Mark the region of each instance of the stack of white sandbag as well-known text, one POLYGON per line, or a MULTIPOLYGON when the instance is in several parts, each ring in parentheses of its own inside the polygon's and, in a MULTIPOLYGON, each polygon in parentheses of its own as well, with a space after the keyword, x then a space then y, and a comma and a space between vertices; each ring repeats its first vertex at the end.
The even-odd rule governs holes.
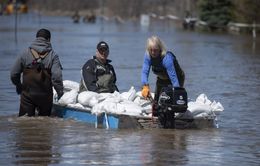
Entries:
POLYGON ((93 106, 92 111, 92 113, 98 114, 103 112, 110 113, 119 114, 136 115, 136 116, 141 114, 143 109, 139 104, 134 102, 135 101, 125 99, 123 95, 117 92, 114 92, 107 97, 101 102, 100 102, 93 106))
POLYGON ((188 102, 188 111, 183 114, 178 114, 177 117, 188 118, 192 118, 196 119, 203 118, 213 118, 213 119, 223 111, 224 111, 224 108, 221 103, 215 101, 211 102, 207 97, 205 94, 200 94, 195 101, 192 101, 188 102))
MULTIPOLYGON (((146 102, 147 103, 151 104, 149 101, 145 100, 139 96, 138 96, 134 87, 130 87, 129 91, 120 93, 116 91, 113 93, 100 93, 100 94, 93 92, 88 91, 82 92, 78 95, 78 102, 84 106, 87 106, 92 107, 92 113, 97 114, 103 113, 104 112, 108 113, 121 114, 133 115, 137 116, 143 114, 141 113, 146 112, 147 106, 143 108, 141 104, 146 102)), ((150 106, 150 110, 151 110, 151 106, 150 106)))
MULTIPOLYGON (((63 95, 58 101, 59 104, 65 106, 70 105, 75 106, 73 105, 77 104, 77 98, 79 90, 79 83, 75 82, 76 81, 64 80, 63 83, 64 89, 64 93, 63 95)), ((77 105, 77 107, 82 107, 78 105, 77 105)), ((53 93, 56 94, 56 92, 53 93)))
MULTIPOLYGON (((79 83, 68 80, 63 81, 65 92, 58 102, 61 105, 84 109, 85 108, 91 109, 93 114, 99 114, 104 112, 108 113, 121 114, 134 115, 151 116, 152 110, 152 102, 143 98, 140 91, 137 92, 133 86, 126 92, 118 93, 120 92, 108 93, 98 93, 90 91, 86 91, 79 93, 79 83)), ((188 102, 188 112, 176 114, 177 117, 182 118, 213 118, 224 110, 223 106, 218 102, 215 101, 211 102, 205 94, 200 94, 195 101, 188 102)), ((154 96, 153 92, 151 96, 154 96)), ((54 94, 56 93, 54 89, 54 94)))
MULTIPOLYGON (((61 105, 84 109, 85 108, 91 109, 92 113, 97 114, 105 112, 108 113, 120 114, 135 115, 148 115, 151 111, 151 102, 143 98, 140 94, 140 92, 136 92, 135 88, 133 87, 130 88, 129 91, 120 93, 119 92, 109 93, 98 93, 90 91, 84 91, 79 94, 79 83, 68 80, 63 81, 64 87, 64 94, 57 103, 61 105)), ((53 94, 56 94, 55 89, 53 94)))

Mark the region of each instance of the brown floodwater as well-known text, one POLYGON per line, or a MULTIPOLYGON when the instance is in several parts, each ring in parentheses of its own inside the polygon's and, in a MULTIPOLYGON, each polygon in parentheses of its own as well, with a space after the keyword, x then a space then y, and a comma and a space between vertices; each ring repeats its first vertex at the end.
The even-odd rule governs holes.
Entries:
MULTIPOLYGON (((210 165, 214 166, 225 165, 247 165, 258 166, 260 162, 260 103, 260 44, 259 35, 254 41, 250 35, 234 35, 222 33, 208 33, 196 31, 185 31, 177 27, 170 21, 152 20, 150 27, 141 27, 138 22, 127 22, 119 24, 112 20, 108 21, 97 20, 96 24, 87 24, 83 23, 73 24, 70 17, 55 17, 41 16, 31 13, 18 16, 17 39, 16 43, 14 30, 15 20, 14 16, 0 16, 0 130, 0 165, 190 165, 210 165), (10 83, 10 69, 17 55, 28 46, 35 37, 35 33, 40 28, 49 28, 52 33, 52 46, 58 54, 64 68, 63 73, 64 80, 80 81, 80 70, 85 61, 95 54, 96 44, 101 40, 107 41, 110 46, 110 58, 117 74, 117 82, 120 92, 128 91, 132 85, 139 91, 141 87, 140 77, 146 39, 153 34, 160 36, 165 42, 168 48, 174 52, 186 73, 186 87, 190 100, 194 100, 200 93, 205 93, 211 101, 216 100, 224 106, 225 110, 218 118, 219 128, 187 129, 182 130, 176 129, 167 130, 163 129, 117 130, 96 129, 87 124, 73 120, 68 120, 52 117, 37 117, 33 118, 25 117, 18 118, 19 98, 15 91, 15 87, 10 83)), ((150 74, 150 84, 153 89, 156 81, 154 75, 150 74)))

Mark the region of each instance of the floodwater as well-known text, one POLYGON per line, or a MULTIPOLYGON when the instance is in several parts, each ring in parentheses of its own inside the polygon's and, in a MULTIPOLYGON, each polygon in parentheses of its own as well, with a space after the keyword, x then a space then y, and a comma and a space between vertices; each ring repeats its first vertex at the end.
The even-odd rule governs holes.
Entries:
MULTIPOLYGON (((208 33, 188 31, 184 31, 171 22, 157 21, 152 21, 150 27, 141 27, 138 22, 126 22, 122 24, 112 20, 108 21, 97 20, 96 24, 73 24, 69 17, 49 17, 32 14, 18 16, 17 36, 15 32, 15 16, 0 16, 0 134, 0 165, 186 165, 211 166, 228 165, 234 166, 241 165, 260 166, 260 160, 260 39, 259 35, 254 41, 250 35, 234 35, 219 33, 208 33), (59 55, 64 69, 63 74, 64 80, 80 81, 80 70, 85 61, 94 55, 97 42, 101 40, 107 41, 110 46, 110 53, 109 58, 113 60, 118 79, 118 86, 121 92, 129 90, 132 85, 137 90, 141 90, 140 75, 146 39, 153 34, 160 36, 165 42, 168 48, 174 52, 186 73, 186 87, 190 99, 194 100, 200 93, 205 93, 211 101, 218 101, 224 106, 225 110, 218 118, 219 128, 187 129, 173 129, 169 130, 163 129, 117 130, 95 129, 84 123, 71 120, 65 120, 58 118, 41 117, 31 118, 25 117, 17 118, 19 106, 19 97, 9 79, 10 69, 17 55, 30 44, 39 28, 47 28, 51 30, 53 47, 59 55)), ((154 76, 150 74, 150 85, 154 87, 154 76)))

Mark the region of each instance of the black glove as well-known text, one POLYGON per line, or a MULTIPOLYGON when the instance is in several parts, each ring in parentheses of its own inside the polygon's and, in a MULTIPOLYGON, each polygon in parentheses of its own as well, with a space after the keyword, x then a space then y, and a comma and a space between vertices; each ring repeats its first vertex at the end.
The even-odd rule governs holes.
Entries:
POLYGON ((16 92, 19 96, 21 94, 22 90, 22 85, 17 85, 16 88, 16 92))

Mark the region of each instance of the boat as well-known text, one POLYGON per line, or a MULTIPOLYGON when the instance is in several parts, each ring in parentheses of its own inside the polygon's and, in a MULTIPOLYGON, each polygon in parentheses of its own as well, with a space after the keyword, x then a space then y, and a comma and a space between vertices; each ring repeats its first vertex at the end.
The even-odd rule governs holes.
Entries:
POLYGON ((134 87, 131 87, 128 92, 100 93, 99 95, 98 93, 89 91, 79 92, 79 83, 68 80, 64 80, 63 83, 66 91, 62 97, 57 101, 57 94, 54 90, 54 100, 52 114, 55 116, 66 119, 73 119, 77 121, 81 121, 87 123, 96 128, 117 129, 135 129, 158 128, 211 128, 213 127, 218 128, 217 115, 224 110, 223 106, 218 102, 210 101, 205 94, 202 94, 197 97, 196 101, 188 101, 185 92, 183 96, 179 97, 182 93, 183 89, 179 89, 179 93, 173 93, 171 88, 165 88, 165 93, 161 93, 157 110, 157 116, 153 116, 153 101, 146 100, 141 95, 141 91, 137 92, 134 87), (180 107, 175 103, 179 103, 182 105, 183 101, 186 104, 180 107), (185 98, 185 102, 180 99, 185 98))
MULTIPOLYGON (((84 108, 85 109, 67 106, 63 106, 57 103, 53 103, 53 109, 52 114, 55 116, 66 119, 71 119, 87 123, 93 127, 97 128, 114 129, 144 129, 159 128, 163 128, 159 121, 158 117, 129 115, 123 114, 105 113, 97 114, 93 114, 90 107, 84 108)), ((173 127, 177 129, 198 128, 215 128, 218 126, 215 117, 201 118, 185 118, 177 116, 174 120, 175 122, 175 127, 173 127)))

